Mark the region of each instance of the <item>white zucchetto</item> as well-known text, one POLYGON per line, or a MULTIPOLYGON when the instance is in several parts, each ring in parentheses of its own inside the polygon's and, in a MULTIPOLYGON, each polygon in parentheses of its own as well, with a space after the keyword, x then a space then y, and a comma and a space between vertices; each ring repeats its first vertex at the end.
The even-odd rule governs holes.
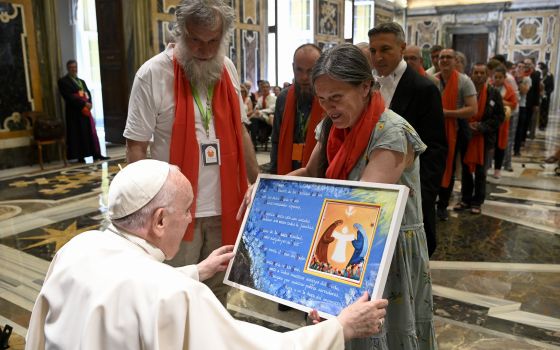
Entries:
POLYGON ((108 199, 109 219, 118 219, 129 215, 137 211, 146 205, 150 200, 154 198, 161 189, 166 180, 169 173, 170 166, 168 163, 151 159, 144 159, 128 165, 117 174, 112 181, 109 188, 108 199))

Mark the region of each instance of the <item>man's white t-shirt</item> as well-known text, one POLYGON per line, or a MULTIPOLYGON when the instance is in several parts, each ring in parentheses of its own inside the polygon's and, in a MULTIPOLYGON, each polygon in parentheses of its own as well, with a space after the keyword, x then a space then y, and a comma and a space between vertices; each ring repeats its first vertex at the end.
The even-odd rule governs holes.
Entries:
MULTIPOLYGON (((163 161, 169 162, 171 137, 175 113, 173 50, 172 43, 163 52, 155 56, 143 64, 136 74, 130 97, 126 127, 123 134, 125 138, 137 141, 150 141, 150 150, 151 158, 163 161)), ((199 149, 199 173, 195 217, 207 217, 221 214, 221 194, 219 165, 203 166, 199 149)), ((203 125, 200 112, 193 98, 196 136, 199 144, 215 139, 215 131, 212 117, 210 121, 208 137, 203 125)), ((240 84, 235 67, 230 59, 226 57, 224 63, 239 97, 242 122, 247 120, 240 91, 240 84)), ((207 88, 197 88, 201 97, 202 106, 206 106, 207 96, 207 88)))

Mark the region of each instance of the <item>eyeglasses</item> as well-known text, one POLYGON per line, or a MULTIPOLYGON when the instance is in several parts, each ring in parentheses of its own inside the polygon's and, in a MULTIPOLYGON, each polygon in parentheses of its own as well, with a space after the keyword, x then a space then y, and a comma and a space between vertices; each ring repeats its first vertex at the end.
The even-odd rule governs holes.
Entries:
POLYGON ((402 58, 406 61, 415 61, 419 59, 419 57, 415 56, 405 56, 402 58))

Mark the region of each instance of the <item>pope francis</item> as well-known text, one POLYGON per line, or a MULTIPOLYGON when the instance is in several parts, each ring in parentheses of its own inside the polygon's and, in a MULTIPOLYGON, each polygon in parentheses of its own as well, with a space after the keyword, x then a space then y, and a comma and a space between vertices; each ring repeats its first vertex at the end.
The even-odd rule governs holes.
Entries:
POLYGON ((225 269, 225 264, 233 257, 232 246, 224 246, 214 251, 208 258, 197 265, 175 268, 161 262, 176 255, 186 228, 191 221, 190 207, 193 197, 191 185, 177 167, 157 160, 142 160, 129 165, 116 175, 109 188, 108 205, 111 224, 105 231, 89 231, 75 237, 56 254, 50 266, 42 288, 33 309, 26 341, 28 349, 344 349, 344 340, 372 335, 379 331, 384 319, 387 300, 367 301, 367 294, 346 309, 336 318, 286 333, 280 333, 259 326, 236 320, 228 313, 207 286, 200 282, 225 269))

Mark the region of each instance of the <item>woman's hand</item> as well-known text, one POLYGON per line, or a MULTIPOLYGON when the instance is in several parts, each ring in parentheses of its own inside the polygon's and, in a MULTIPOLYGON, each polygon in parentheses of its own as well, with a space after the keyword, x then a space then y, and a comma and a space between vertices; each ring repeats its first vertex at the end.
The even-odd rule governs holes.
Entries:
POLYGON ((237 213, 236 218, 237 220, 241 220, 247 207, 248 207, 252 200, 253 192, 255 189, 255 185, 253 184, 248 187, 243 200, 237 213))

